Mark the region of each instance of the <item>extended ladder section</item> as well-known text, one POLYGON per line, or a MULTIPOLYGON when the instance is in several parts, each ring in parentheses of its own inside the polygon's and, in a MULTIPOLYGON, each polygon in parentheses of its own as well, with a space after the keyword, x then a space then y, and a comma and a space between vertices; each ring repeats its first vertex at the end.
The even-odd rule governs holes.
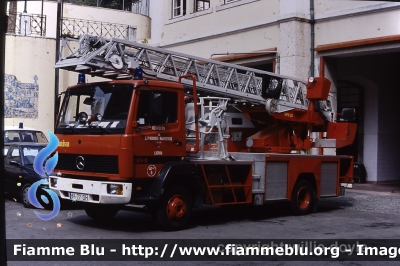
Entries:
MULTIPOLYGON (((72 50, 68 42, 74 39, 62 39, 62 53, 68 53, 65 49, 69 49, 70 54, 57 62, 55 67, 62 69, 110 79, 132 79, 140 70, 146 75, 165 80, 178 81, 179 76, 186 74, 192 74, 196 76, 198 90, 212 94, 211 96, 219 96, 228 97, 237 102, 245 102, 258 105, 265 105, 269 113, 282 112, 293 109, 308 110, 308 101, 306 97, 306 82, 273 73, 189 55, 114 38, 108 39, 84 34, 79 41, 79 45, 76 50, 72 50)), ((191 85, 191 80, 183 79, 184 85, 191 85)))

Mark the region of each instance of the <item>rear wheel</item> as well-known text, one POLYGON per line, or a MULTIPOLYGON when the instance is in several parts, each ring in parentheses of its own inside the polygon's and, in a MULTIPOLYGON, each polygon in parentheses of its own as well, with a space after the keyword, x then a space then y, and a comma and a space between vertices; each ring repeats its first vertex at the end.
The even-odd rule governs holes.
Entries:
POLYGON ((292 197, 291 202, 292 208, 295 214, 298 215, 304 215, 310 213, 315 210, 315 209, 317 202, 316 194, 315 190, 310 183, 306 180, 301 180, 296 183, 296 184, 292 192, 292 197))
POLYGON ((93 204, 93 206, 85 206, 84 209, 87 215, 94 220, 102 222, 111 221, 114 216, 119 212, 119 207, 114 205, 101 205, 93 204))
POLYGON ((192 200, 190 195, 186 189, 178 187, 174 187, 170 189, 167 189, 164 195, 162 195, 161 202, 160 206, 158 210, 156 220, 159 225, 166 230, 178 230, 184 228, 187 224, 190 218, 191 213, 192 209, 192 200))

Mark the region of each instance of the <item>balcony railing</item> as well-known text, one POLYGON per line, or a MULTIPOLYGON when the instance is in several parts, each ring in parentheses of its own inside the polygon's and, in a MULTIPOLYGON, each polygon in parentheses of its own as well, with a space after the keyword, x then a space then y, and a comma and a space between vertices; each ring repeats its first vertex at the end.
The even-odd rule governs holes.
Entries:
POLYGON ((127 40, 132 41, 136 41, 136 28, 132 27, 128 25, 108 23, 96 21, 85 20, 81 19, 67 18, 62 18, 62 31, 61 36, 66 37, 78 39, 82 35, 86 34, 108 38, 118 38, 127 40))
POLYGON ((8 13, 8 24, 7 33, 14 34, 29 36, 33 35, 36 36, 46 36, 46 17, 45 15, 25 13, 23 13, 8 13))

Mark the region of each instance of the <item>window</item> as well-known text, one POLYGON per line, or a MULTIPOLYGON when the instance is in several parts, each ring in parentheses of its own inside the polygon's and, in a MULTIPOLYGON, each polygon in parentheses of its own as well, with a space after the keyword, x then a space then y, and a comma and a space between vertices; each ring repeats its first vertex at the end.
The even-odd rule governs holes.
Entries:
POLYGON ((138 125, 153 125, 173 123, 177 121, 177 94, 173 92, 159 91, 152 91, 142 90, 140 92, 140 96, 137 114, 137 121, 138 125))
POLYGON ((4 143, 15 142, 31 142, 48 143, 48 141, 43 132, 39 131, 35 131, 27 130, 23 129, 25 130, 6 130, 5 132, 4 139, 4 143))
POLYGON ((6 143, 11 142, 19 142, 21 141, 20 136, 18 131, 6 131, 5 134, 4 142, 6 143))
POLYGON ((37 156, 40 150, 44 148, 45 147, 39 147, 25 146, 22 151, 24 163, 25 165, 28 164, 33 164, 36 156, 37 156))
POLYGON ((195 4, 194 9, 195 7, 195 12, 206 10, 210 8, 210 0, 195 0, 195 4))
POLYGON ((10 162, 12 160, 17 162, 20 163, 20 154, 19 149, 18 147, 14 147, 11 152, 10 162))
POLYGON ((172 16, 173 18, 182 16, 186 14, 186 0, 172 0, 173 8, 172 12, 172 16))

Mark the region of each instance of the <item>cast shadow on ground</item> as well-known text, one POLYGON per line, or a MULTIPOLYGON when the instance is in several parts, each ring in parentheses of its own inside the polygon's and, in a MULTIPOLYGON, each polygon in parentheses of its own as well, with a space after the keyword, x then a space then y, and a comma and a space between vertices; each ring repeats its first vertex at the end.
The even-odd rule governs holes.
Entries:
MULTIPOLYGON (((199 209, 193 211, 190 222, 186 229, 194 228, 200 226, 209 226, 226 224, 234 222, 256 221, 257 222, 267 222, 276 218, 283 218, 293 215, 290 202, 275 202, 259 206, 245 205, 218 207, 207 207, 199 209)), ((105 223, 95 221, 86 215, 75 216, 68 221, 82 226, 93 227, 111 231, 134 232, 161 231, 162 229, 156 224, 153 216, 149 214, 136 212, 125 211, 121 211, 110 221, 105 223)), ((345 199, 341 198, 328 198, 319 200, 317 212, 322 213, 329 212, 344 208, 347 206, 352 206, 353 202, 349 198, 345 199)))

